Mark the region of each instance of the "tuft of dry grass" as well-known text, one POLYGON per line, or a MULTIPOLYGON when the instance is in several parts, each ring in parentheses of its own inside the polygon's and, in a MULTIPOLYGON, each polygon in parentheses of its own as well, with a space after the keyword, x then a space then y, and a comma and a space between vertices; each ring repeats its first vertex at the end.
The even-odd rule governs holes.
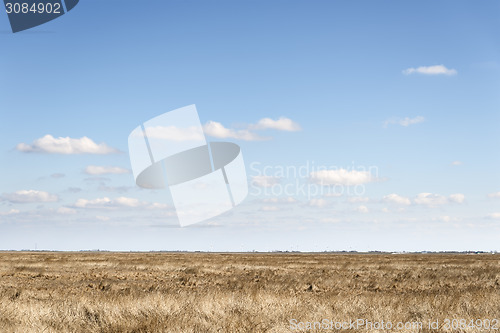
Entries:
MULTIPOLYGON (((0 332, 204 332, 295 332, 289 321, 294 319, 298 322, 317 322, 326 319, 335 322, 363 319, 373 322, 423 322, 423 328, 413 327, 392 331, 403 332, 500 332, 471 326, 452 330, 443 325, 446 318, 471 320, 484 319, 500 319, 500 256, 487 254, 476 255, 452 254, 413 254, 397 255, 383 254, 219 253, 115 253, 0 252, 0 332), (439 329, 429 329, 427 325, 431 321, 439 321, 439 329)), ((378 331, 372 327, 362 326, 354 330, 361 332, 378 331)), ((354 329, 324 330, 317 328, 307 332, 335 331, 342 332, 354 329)))

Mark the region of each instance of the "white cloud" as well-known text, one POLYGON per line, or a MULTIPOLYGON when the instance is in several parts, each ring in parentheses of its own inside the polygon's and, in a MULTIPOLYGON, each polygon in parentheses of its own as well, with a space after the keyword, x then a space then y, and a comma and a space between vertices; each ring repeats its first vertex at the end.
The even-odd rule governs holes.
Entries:
POLYGON ((288 197, 282 198, 273 197, 271 198, 267 198, 262 200, 262 202, 266 203, 283 204, 292 204, 297 202, 297 200, 296 199, 292 197, 288 197))
POLYGON ((202 129, 196 126, 192 126, 185 128, 181 128, 174 126, 150 126, 145 128, 146 133, 148 138, 152 138, 177 142, 186 141, 204 141, 205 139, 202 129))
POLYGON ((451 164, 451 165, 456 166, 464 164, 463 163, 463 162, 456 160, 458 161, 453 161, 451 164))
POLYGON ((218 138, 230 138, 248 141, 259 141, 272 139, 269 137, 263 137, 253 132, 253 131, 271 129, 283 131, 298 131, 302 129, 299 124, 286 117, 281 117, 276 120, 269 118, 264 118, 260 120, 255 124, 250 124, 243 127, 247 128, 237 130, 224 127, 220 122, 210 121, 203 125, 203 129, 206 135, 218 138))
POLYGON ((393 203, 400 205, 410 205, 411 203, 410 199, 406 197, 403 197, 393 193, 394 194, 390 194, 383 197, 383 200, 384 202, 393 203))
POLYGON ((275 206, 264 206, 260 209, 263 211, 269 212, 272 211, 278 211, 280 210, 279 207, 275 206))
POLYGON ((425 205, 433 207, 450 203, 457 203, 462 204, 465 200, 465 196, 460 193, 453 194, 448 197, 443 196, 438 194, 426 193, 419 193, 414 200, 416 204, 421 205, 425 205))
POLYGON ((446 215, 444 216, 440 216, 436 218, 432 218, 432 220, 436 221, 449 222, 456 222, 461 221, 461 219, 457 217, 451 217, 446 215))
POLYGON ((417 116, 413 118, 408 117, 402 118, 393 118, 389 119, 384 122, 384 127, 386 127, 391 124, 398 124, 402 126, 407 127, 410 125, 421 123, 425 121, 425 118, 421 116, 417 116))
POLYGON ((90 165, 86 167, 84 172, 89 175, 93 175, 114 174, 126 174, 130 173, 130 171, 126 169, 120 167, 102 166, 98 166, 90 165))
POLYGON ((371 182, 375 180, 371 173, 366 171, 359 171, 355 170, 349 171, 345 169, 339 169, 337 170, 325 170, 315 171, 310 173, 310 181, 317 184, 326 185, 358 185, 367 183, 371 182))
POLYGON ((449 200, 452 202, 458 203, 460 204, 464 202, 465 201, 465 197, 464 194, 458 193, 456 194, 452 194, 449 196, 449 200))
POLYGON ((457 70, 453 69, 449 69, 447 68, 443 65, 435 65, 433 66, 422 66, 415 68, 410 68, 403 70, 403 74, 408 75, 416 73, 420 74, 429 75, 455 75, 457 74, 457 70))
POLYGON ((310 207, 314 207, 321 208, 326 206, 328 202, 324 199, 320 199, 322 198, 318 199, 313 199, 309 200, 308 204, 310 207))
POLYGON ((150 203, 141 201, 135 198, 124 197, 120 197, 113 199, 106 197, 87 200, 89 199, 79 199, 75 202, 74 206, 75 208, 98 209, 106 209, 129 208, 154 209, 166 209, 171 207, 167 205, 160 203, 150 203))
POLYGON ((18 214, 20 211, 16 209, 12 209, 8 211, 0 211, 0 216, 6 216, 18 214))
POLYGON ((148 209, 166 209, 173 208, 169 205, 164 203, 160 203, 154 202, 147 206, 148 209))
POLYGON ((208 121, 203 127, 204 132, 209 136, 220 138, 230 138, 248 141, 256 141, 269 140, 270 138, 260 136, 246 129, 238 130, 229 129, 224 127, 221 123, 213 121, 208 121))
POLYGON ((495 192, 497 193, 492 193, 488 194, 488 197, 493 198, 500 198, 500 192, 495 192))
POLYGON ((79 139, 76 139, 68 137, 63 137, 55 138, 51 135, 48 134, 38 139, 34 140, 32 144, 19 143, 16 147, 17 150, 23 152, 51 153, 52 154, 107 154, 118 153, 118 150, 109 146, 104 143, 97 144, 94 141, 87 137, 83 137, 79 139))
POLYGON ((448 201, 446 197, 441 195, 429 193, 421 193, 419 194, 418 194, 414 201, 415 201, 416 204, 421 205, 433 206, 442 205, 448 203, 448 201))
POLYGON ((99 198, 91 200, 85 199, 79 199, 75 202, 74 206, 80 208, 102 208, 106 207, 110 208, 111 201, 112 200, 107 197, 103 197, 105 198, 99 198))
POLYGON ((500 212, 494 212, 496 213, 492 213, 487 216, 487 218, 491 219, 495 219, 500 220, 500 212))
POLYGON ((370 200, 370 198, 366 197, 362 197, 358 196, 360 197, 350 197, 348 200, 349 203, 354 203, 369 202, 370 200))
POLYGON ((249 128, 255 130, 260 130, 273 129, 283 131, 300 131, 301 129, 300 125, 288 118, 284 117, 280 117, 279 119, 275 120, 268 118, 264 118, 259 120, 257 124, 250 125, 249 128))
POLYGON ((363 213, 369 213, 369 209, 366 206, 362 205, 358 207, 357 210, 358 212, 363 213))
POLYGON ((327 197, 340 197, 344 194, 337 192, 333 192, 331 193, 325 193, 324 196, 327 197))
POLYGON ((449 216, 443 216, 439 217, 440 220, 445 222, 449 222, 451 221, 451 217, 449 216))
POLYGON ((252 179, 252 184, 258 187, 261 187, 268 188, 280 183, 280 178, 272 176, 269 176, 259 175, 257 176, 253 176, 252 179))
POLYGON ((44 191, 30 190, 22 190, 11 193, 4 193, 0 198, 1 200, 8 201, 12 203, 32 203, 51 202, 55 202, 59 199, 57 195, 48 193, 44 191))
POLYGON ((425 118, 421 116, 416 116, 418 117, 412 118, 407 117, 405 118, 400 120, 399 123, 401 126, 405 126, 406 127, 413 124, 417 124, 422 122, 426 119, 425 118))
POLYGON ((341 220, 337 218, 333 218, 330 217, 326 218, 322 218, 321 217, 320 222, 325 223, 337 223, 341 222, 341 220))
POLYGON ((131 207, 137 207, 143 204, 137 199, 135 198, 121 197, 119 197, 115 199, 112 202, 118 206, 131 207))
POLYGON ((141 205, 141 203, 138 199, 134 198, 120 197, 115 199, 111 199, 107 197, 102 197, 104 198, 99 198, 91 200, 83 199, 78 199, 74 206, 80 208, 109 208, 128 207, 132 208, 137 207, 141 205))
POLYGON ((77 211, 75 209, 66 207, 59 207, 56 212, 59 214, 64 215, 72 215, 77 213, 77 211))

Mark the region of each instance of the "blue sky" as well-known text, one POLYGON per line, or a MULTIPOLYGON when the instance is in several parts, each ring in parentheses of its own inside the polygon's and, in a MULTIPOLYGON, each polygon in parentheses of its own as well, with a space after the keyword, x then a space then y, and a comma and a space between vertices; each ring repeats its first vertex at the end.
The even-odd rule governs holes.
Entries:
POLYGON ((1 62, 0 71, 0 157, 0 249, 42 248, 46 249, 175 250, 500 250, 500 40, 500 4, 494 0, 477 3, 462 1, 375 2, 371 1, 152 1, 146 2, 85 0, 63 17, 28 31, 12 34, 6 15, 0 15, 1 62), (142 190, 135 186, 128 155, 127 138, 131 130, 151 117, 195 103, 203 125, 213 121, 221 125, 206 138, 236 142, 242 147, 251 191, 245 202, 224 215, 185 229, 178 226, 168 193, 142 190), (317 179, 345 190, 343 196, 303 195, 298 191, 274 196, 270 189, 283 189, 286 184, 309 185, 318 190, 317 179), (53 152, 54 144, 65 140, 78 147, 83 137, 121 152, 100 154, 84 145, 87 153, 53 152), (305 177, 281 177, 275 173, 281 168, 299 168, 305 165, 327 166, 326 172, 305 177), (245 132, 268 140, 243 140, 245 132), (364 193, 346 193, 357 185, 364 193), (371 168, 371 175, 358 171, 371 168))

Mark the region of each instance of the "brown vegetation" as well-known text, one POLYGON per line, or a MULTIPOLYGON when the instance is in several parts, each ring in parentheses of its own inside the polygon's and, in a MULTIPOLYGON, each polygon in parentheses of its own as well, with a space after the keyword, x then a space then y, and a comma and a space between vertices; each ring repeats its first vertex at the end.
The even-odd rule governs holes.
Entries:
MULTIPOLYGON (((399 332, 500 332, 500 330, 482 330, 474 325, 459 329, 449 330, 444 324, 445 318, 470 320, 500 318, 500 256, 488 254, 472 255, 430 254, 422 255, 358 254, 299 254, 285 253, 273 254, 167 253, 80 253, 0 252, 0 332, 274 332, 286 332, 293 331, 289 320, 295 319, 299 322, 313 322, 327 319, 336 322, 364 319, 374 322, 422 322, 424 327, 393 330, 399 332), (439 320, 439 328, 431 330, 427 326, 429 321, 439 320)), ((376 329, 368 327, 324 331, 372 332, 376 329)))

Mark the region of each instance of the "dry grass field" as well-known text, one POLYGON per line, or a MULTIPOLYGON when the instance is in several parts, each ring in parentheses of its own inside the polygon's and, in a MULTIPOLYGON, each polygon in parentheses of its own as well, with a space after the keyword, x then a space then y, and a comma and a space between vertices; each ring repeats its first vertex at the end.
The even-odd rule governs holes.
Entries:
POLYGON ((173 253, 121 253, 91 252, 69 253, 31 252, 0 252, 0 332, 268 332, 282 332, 299 331, 300 325, 327 320, 324 327, 301 331, 314 332, 453 332, 500 332, 500 326, 493 321, 489 330, 486 319, 500 319, 500 256, 488 254, 473 255, 417 254, 394 255, 386 254, 316 254, 282 253, 271 254, 173 253), (393 330, 377 330, 376 324, 382 321, 393 324, 393 330), (466 319, 466 325, 455 323, 455 327, 445 324, 447 319, 466 319), (346 325, 359 319, 371 321, 353 328, 346 325), (437 321, 439 326, 429 328, 428 323, 437 321), (406 324, 406 328, 396 328, 397 323, 406 324))

